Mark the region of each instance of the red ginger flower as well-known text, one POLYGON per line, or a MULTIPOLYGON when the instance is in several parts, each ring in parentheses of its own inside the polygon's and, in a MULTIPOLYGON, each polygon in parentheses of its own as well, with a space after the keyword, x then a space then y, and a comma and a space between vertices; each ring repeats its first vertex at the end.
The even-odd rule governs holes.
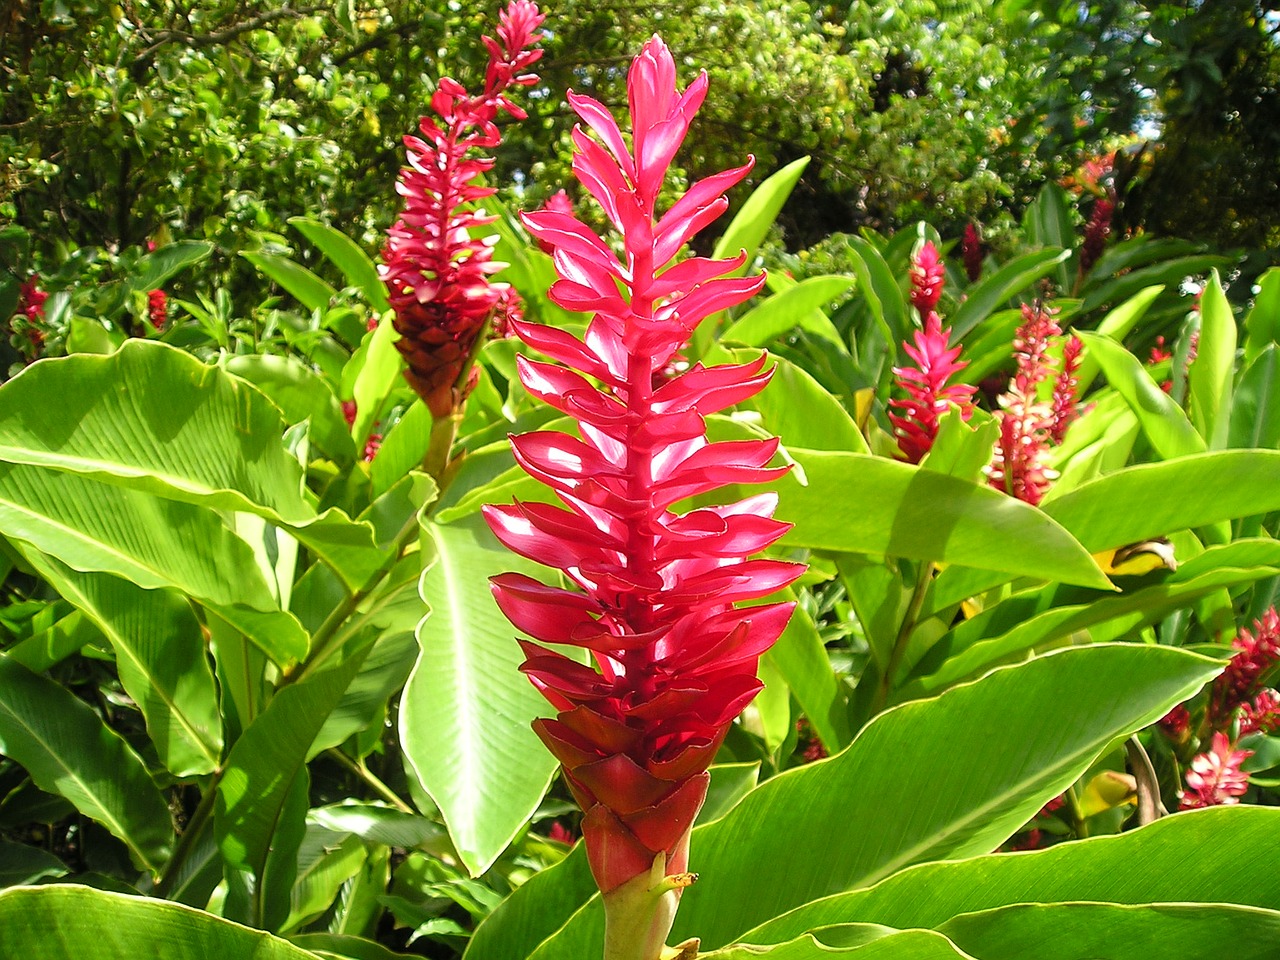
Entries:
POLYGON ((973 223, 967 223, 962 238, 962 254, 967 276, 971 283, 975 282, 981 277, 982 267, 982 250, 981 241, 977 229, 973 223))
POLYGON ((1114 204, 1110 199, 1100 198, 1094 202, 1088 222, 1086 226, 1079 256, 1079 272, 1082 277, 1090 271, 1101 255, 1111 231, 1111 226, 1114 210, 1114 204))
POLYGON ((1280 698, 1274 690, 1264 689, 1257 694, 1252 703, 1246 702, 1241 706, 1240 729, 1241 736, 1256 732, 1271 734, 1280 729, 1280 698))
POLYGON ((155 289, 148 292, 148 318, 151 325, 157 331, 162 330, 166 324, 168 319, 167 308, 168 297, 165 291, 161 289, 155 289))
POLYGON ((1220 728, 1230 723, 1237 709, 1248 701, 1259 691, 1262 678, 1280 657, 1280 617, 1273 606, 1254 622, 1254 631, 1241 628, 1231 644, 1238 652, 1214 682, 1211 693, 1208 719, 1211 726, 1220 728))
MULTIPOLYGON (((680 93, 671 53, 655 36, 631 65, 628 81, 632 134, 630 151, 611 113, 599 102, 570 92, 569 102, 598 140, 575 128, 574 172, 623 236, 621 262, 604 240, 570 214, 544 210, 523 218, 533 236, 550 244, 559 277, 549 296, 566 309, 594 313, 582 340, 565 331, 519 321, 514 328, 527 345, 566 366, 519 358, 519 376, 531 394, 578 421, 581 437, 543 431, 513 437, 514 455, 527 472, 550 486, 568 509, 534 502, 484 508, 497 538, 518 553, 564 571, 577 590, 556 588, 515 573, 492 578, 497 603, 517 628, 541 643, 575 644, 591 651, 594 669, 532 642, 521 642, 527 658, 522 668, 558 712, 555 718, 537 720, 533 728, 562 765, 568 785, 585 812, 582 827, 592 871, 611 908, 627 882, 662 869, 664 889, 676 898, 687 863, 690 829, 706 795, 709 765, 735 717, 759 690, 758 660, 784 629, 794 604, 777 602, 741 608, 734 604, 766 597, 799 577, 804 565, 749 557, 776 542, 790 526, 771 518, 777 496, 763 493, 732 504, 675 512, 676 503, 732 483, 772 481, 786 469, 766 467, 777 447, 776 440, 707 441, 704 417, 756 394, 769 380, 764 357, 750 363, 688 370, 655 387, 655 374, 668 365, 700 321, 759 292, 765 277, 724 277, 746 258, 672 260, 689 239, 728 207, 723 193, 747 174, 751 163, 698 181, 659 218, 655 208, 666 171, 708 89, 705 72, 680 93)), ((653 927, 659 947, 671 924, 653 927)))
POLYGON ((931 448, 937 435, 939 417, 954 404, 960 408, 962 417, 968 421, 973 409, 972 396, 977 388, 966 384, 947 384, 948 380, 968 364, 957 360, 962 348, 948 346, 948 334, 936 313, 930 310, 925 317, 925 329, 914 333, 914 346, 904 343, 904 349, 917 367, 893 367, 897 385, 909 396, 890 401, 890 406, 901 412, 888 414, 895 429, 900 450, 909 462, 918 463, 931 448))
POLYGON ((39 274, 32 273, 26 282, 20 283, 20 294, 18 310, 30 323, 35 323, 43 319, 45 311, 44 304, 50 294, 39 287, 39 274))
MULTIPOLYGON (((1024 323, 1018 328, 1013 342, 1017 371, 1008 389, 998 400, 1001 409, 1001 430, 988 471, 989 482, 992 486, 1032 505, 1039 505, 1056 474, 1044 465, 1043 459, 1059 422, 1064 431, 1072 406, 1067 400, 1056 397, 1049 403, 1038 400, 1039 385, 1055 374, 1048 355, 1049 339, 1062 333, 1051 312, 1038 303, 1034 306, 1022 305, 1024 323)), ((1074 385, 1074 367, 1057 386, 1069 391, 1074 385)), ((1079 348, 1073 348, 1073 364, 1079 348)))
POLYGON ((910 301, 924 318, 935 309, 945 282, 945 264, 941 259, 938 251, 932 242, 925 242, 913 259, 910 271, 911 288, 910 301))
POLYGON ((490 283, 489 276, 503 266, 492 261, 492 238, 473 236, 476 231, 496 218, 464 207, 496 192, 475 182, 493 163, 492 159, 472 156, 473 151, 494 148, 502 139, 495 122, 500 110, 522 120, 526 114, 505 95, 509 87, 535 84, 537 76, 523 72, 541 57, 542 51, 528 48, 542 37, 536 31, 544 18, 531 0, 513 0, 500 16, 498 39, 482 38, 490 53, 484 90, 474 97, 450 77, 442 79, 430 103, 440 122, 426 116, 420 120, 421 137, 405 136, 410 165, 402 171, 397 190, 405 199, 405 211, 390 231, 381 274, 395 312, 394 327, 401 337, 396 345, 407 361, 406 378, 437 418, 448 416, 463 399, 455 386, 485 326, 500 301, 505 285, 490 283))
POLYGON ((1195 757, 1185 775, 1187 790, 1181 794, 1180 809, 1187 810, 1219 805, 1236 805, 1248 787, 1248 774, 1240 769, 1244 760, 1253 755, 1253 751, 1235 749, 1226 735, 1221 732, 1215 732, 1210 750, 1195 757))

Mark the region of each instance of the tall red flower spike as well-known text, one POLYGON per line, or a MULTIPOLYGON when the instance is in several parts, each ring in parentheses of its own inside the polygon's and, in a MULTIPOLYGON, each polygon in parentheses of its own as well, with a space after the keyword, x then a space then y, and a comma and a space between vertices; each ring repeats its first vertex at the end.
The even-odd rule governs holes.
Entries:
POLYGON ((982 270, 982 245, 978 231, 973 223, 967 223, 962 238, 962 254, 968 280, 973 283, 980 279, 982 270))
POLYGON ((534 84, 538 77, 525 71, 543 55, 540 49, 528 49, 542 38, 537 31, 544 18, 532 0, 513 0, 500 15, 498 39, 482 38, 490 54, 483 92, 472 96, 452 78, 442 78, 430 104, 440 120, 425 116, 420 120, 421 137, 404 137, 410 165, 402 171, 397 190, 405 199, 404 213, 390 231, 381 272, 395 316, 394 325, 401 338, 396 344, 407 363, 406 378, 437 419, 449 416, 463 399, 457 383, 479 338, 498 305, 506 285, 490 283, 489 276, 504 266, 492 261, 491 238, 474 236, 477 230, 496 219, 466 206, 493 194, 495 190, 476 183, 494 160, 472 154, 498 146, 501 136, 495 122, 501 110, 520 120, 527 115, 506 96, 510 87, 534 84))
POLYGON ((1055 374, 1048 352, 1051 337, 1061 335, 1061 330, 1049 309, 1038 303, 1022 306, 1023 324, 1018 328, 1013 342, 1017 371, 1007 391, 999 398, 1001 432, 987 473, 992 486, 1032 505, 1040 503, 1056 475, 1043 461, 1054 426, 1058 418, 1054 403, 1038 400, 1039 385, 1055 374))
POLYGON ((557 711, 556 718, 536 720, 534 729, 562 765, 567 783, 584 811, 583 828, 590 866, 607 904, 607 956, 656 957, 665 939, 685 876, 691 825, 706 796, 709 765, 733 720, 759 690, 758 659, 781 634, 793 604, 736 605, 769 596, 801 575, 803 564, 748 557, 775 543, 790 526, 771 518, 777 496, 763 493, 726 506, 702 506, 677 513, 676 504, 729 484, 771 481, 786 472, 769 466, 777 440, 707 441, 705 417, 756 394, 766 385, 765 360, 707 368, 700 364, 655 386, 655 373, 665 368, 704 317, 747 300, 763 287, 764 276, 724 276, 744 265, 745 253, 729 260, 674 259, 686 242, 727 208, 724 192, 747 174, 751 163, 698 181, 660 217, 654 209, 670 163, 708 89, 705 72, 680 93, 671 53, 655 36, 631 65, 628 81, 632 133, 630 149, 611 113, 597 101, 570 93, 569 102, 597 139, 576 127, 574 173, 622 235, 622 260, 600 236, 570 214, 544 210, 524 217, 534 238, 552 245, 557 275, 550 297, 566 309, 594 314, 582 340, 562 330, 521 322, 514 325, 524 343, 565 366, 519 358, 519 377, 531 394, 578 421, 581 438, 545 430, 512 438, 516 458, 528 473, 550 486, 568 509, 534 502, 484 508, 497 538, 517 553, 564 571, 577 590, 556 588, 514 573, 492 579, 497 603, 517 628, 541 643, 579 645, 591 653, 594 669, 532 642, 521 642, 527 658, 522 668, 557 711))
POLYGON ((902 454, 910 463, 918 463, 931 448, 937 435, 939 417, 955 403, 966 421, 972 414, 972 396, 977 388, 964 384, 947 384, 949 380, 968 364, 957 361, 962 348, 949 346, 949 336, 935 310, 945 278, 945 266, 932 243, 926 242, 913 259, 910 274, 912 286, 911 302, 922 315, 924 329, 914 332, 914 345, 904 344, 904 350, 917 366, 892 368, 898 387, 908 395, 904 398, 891 400, 889 418, 894 428, 902 454))

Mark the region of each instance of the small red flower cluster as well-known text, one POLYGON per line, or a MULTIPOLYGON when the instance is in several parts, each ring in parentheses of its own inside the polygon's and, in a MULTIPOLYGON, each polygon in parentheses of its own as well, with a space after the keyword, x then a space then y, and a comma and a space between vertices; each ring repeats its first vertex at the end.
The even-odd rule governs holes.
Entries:
POLYGON ((166 292, 160 288, 149 291, 148 298, 148 318, 151 325, 155 330, 160 331, 165 327, 168 319, 168 298, 166 292))
POLYGON ((900 450, 907 462, 918 463, 931 448, 937 436, 939 417, 953 405, 959 408, 964 419, 968 420, 972 413, 972 396, 976 388, 966 384, 948 384, 949 380, 968 364, 958 361, 961 347, 949 347, 949 332, 942 327, 936 308, 945 280, 945 266, 932 242, 926 242, 913 259, 910 274, 912 286, 910 300, 922 318, 923 329, 913 333, 914 344, 904 344, 903 349, 914 362, 916 367, 893 367, 898 387, 907 395, 903 398, 891 400, 889 418, 895 429, 900 450))
POLYGON ((1056 366, 1048 351, 1053 338, 1063 333, 1054 318, 1054 312, 1037 303, 1022 307, 1023 323, 1016 332, 1013 344, 1017 370, 1006 392, 999 397, 1001 430, 988 471, 989 482, 994 487, 1033 506, 1040 503, 1056 475, 1044 462, 1050 443, 1060 443, 1067 427, 1076 415, 1075 391, 1081 348, 1079 338, 1071 337, 1064 346, 1061 366, 1056 366), (1050 400, 1040 400, 1040 385, 1051 378, 1054 382, 1050 400))
POLYGON ((467 206, 496 192, 476 182, 493 165, 493 159, 471 156, 472 151, 493 149, 502 139, 495 122, 501 111, 521 120, 527 115, 506 96, 510 87, 532 85, 538 78, 526 71, 543 53, 531 48, 542 36, 537 31, 544 18, 531 0, 513 0, 501 14, 497 39, 483 37, 490 55, 483 92, 471 97, 457 81, 444 77, 430 103, 440 121, 424 116, 420 122, 421 137, 405 136, 410 165, 402 171, 397 191, 405 198, 405 211, 390 231, 381 272, 395 314, 394 325, 401 338, 396 345, 407 361, 406 378, 437 419, 451 415, 465 396, 459 380, 485 327, 499 307, 505 285, 490 283, 489 276, 503 266, 492 261, 492 238, 473 236, 477 230, 496 219, 467 206))
POLYGON ((734 277, 746 258, 674 260, 685 243, 728 208, 725 191, 747 174, 750 164, 698 181, 660 217, 655 206, 669 166, 707 92, 705 72, 680 93, 671 52, 654 36, 633 63, 627 80, 632 130, 630 148, 609 110, 593 99, 569 93, 570 104, 598 139, 575 127, 574 173, 623 237, 618 251, 570 213, 545 210, 524 217, 531 234, 551 247, 558 276, 548 295, 564 308, 594 314, 582 339, 558 329, 518 321, 513 327, 527 345, 565 366, 520 357, 519 378, 532 395, 577 421, 581 438, 545 430, 512 438, 516 459, 529 474, 551 487, 565 507, 523 502, 484 508, 496 536, 515 552, 563 571, 576 590, 550 586, 516 573, 492 579, 498 605, 518 629, 541 643, 523 642, 524 670, 557 711, 556 718, 535 721, 535 730, 562 765, 567 783, 585 812, 582 827, 593 876, 606 895, 661 863, 668 877, 686 871, 691 824, 706 795, 709 765, 735 717, 759 690, 758 660, 784 629, 794 604, 781 601, 748 606, 796 580, 804 565, 750 556, 777 542, 789 526, 772 518, 777 496, 763 493, 735 503, 676 512, 675 505, 730 484, 768 481, 787 471, 767 466, 779 444, 774 440, 707 441, 705 417, 757 394, 769 380, 764 357, 745 364, 704 368, 700 363, 655 387, 655 375, 669 364, 702 319, 751 297, 763 287, 764 276, 734 277), (593 668, 539 644, 574 644, 590 651, 593 668))
POLYGON ((1244 760, 1253 755, 1253 751, 1236 749, 1224 732, 1214 732, 1211 749, 1194 757, 1185 775, 1186 789, 1180 796, 1180 809, 1185 810, 1221 805, 1237 804, 1248 787, 1248 774, 1239 769, 1244 760))

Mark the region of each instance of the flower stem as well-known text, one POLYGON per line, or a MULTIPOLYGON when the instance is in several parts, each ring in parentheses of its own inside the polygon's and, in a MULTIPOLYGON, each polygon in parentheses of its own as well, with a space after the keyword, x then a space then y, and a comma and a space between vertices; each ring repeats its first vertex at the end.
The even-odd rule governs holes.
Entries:
POLYGON ((158 898, 167 898, 171 888, 209 822, 216 800, 217 788, 223 772, 221 768, 215 770, 200 801, 179 838, 173 853, 164 867, 152 890, 152 895, 158 898))
POLYGON ((883 710, 892 686, 893 680, 916 626, 927 590, 931 582, 935 564, 928 561, 920 566, 909 604, 902 621, 893 645, 888 662, 880 679, 872 702, 871 715, 877 714, 883 710))
POLYGON ((415 810, 406 803, 385 783, 369 770, 363 762, 352 758, 335 746, 324 750, 326 755, 357 776, 381 798, 389 803, 402 813, 416 814, 415 810))

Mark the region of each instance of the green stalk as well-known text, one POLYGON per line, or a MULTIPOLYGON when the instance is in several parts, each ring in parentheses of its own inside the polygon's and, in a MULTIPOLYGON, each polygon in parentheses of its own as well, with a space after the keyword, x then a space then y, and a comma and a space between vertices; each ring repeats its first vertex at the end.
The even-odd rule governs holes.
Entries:
POLYGON ((179 837, 173 853, 153 886, 152 893, 156 898, 166 898, 172 885, 182 869, 209 821, 215 805, 217 790, 223 772, 222 768, 218 768, 212 775, 206 790, 182 833, 179 837))
POLYGON ((889 660, 880 679, 872 702, 871 711, 872 717, 883 710, 892 686, 893 677, 897 671, 916 626, 926 593, 931 582, 935 566, 933 562, 927 562, 920 566, 908 608, 905 613, 891 650, 889 660))
POLYGON ((411 814, 416 814, 415 810, 406 803, 386 784, 370 771, 362 761, 355 760, 336 747, 331 747, 324 751, 326 755, 354 774, 381 798, 389 803, 402 813, 411 814))

